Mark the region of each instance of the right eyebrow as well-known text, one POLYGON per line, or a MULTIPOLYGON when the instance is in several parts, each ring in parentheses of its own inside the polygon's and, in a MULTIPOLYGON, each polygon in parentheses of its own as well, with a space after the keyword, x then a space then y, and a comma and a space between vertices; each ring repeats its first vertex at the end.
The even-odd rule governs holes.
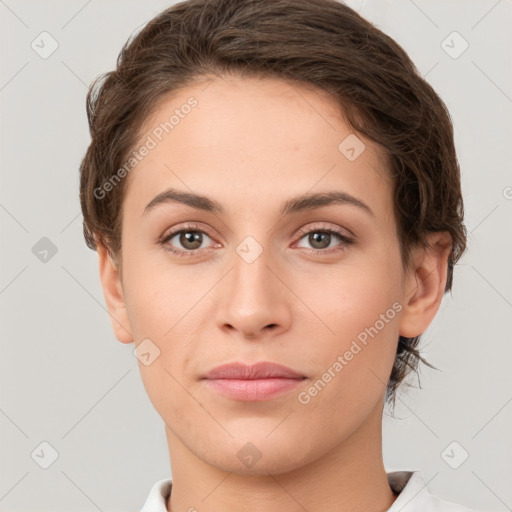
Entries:
POLYGON ((224 211, 223 207, 216 201, 210 198, 198 194, 181 191, 174 189, 168 189, 153 198, 144 209, 143 215, 153 209, 158 205, 170 202, 177 202, 182 203, 194 208, 214 213, 222 214, 224 211))

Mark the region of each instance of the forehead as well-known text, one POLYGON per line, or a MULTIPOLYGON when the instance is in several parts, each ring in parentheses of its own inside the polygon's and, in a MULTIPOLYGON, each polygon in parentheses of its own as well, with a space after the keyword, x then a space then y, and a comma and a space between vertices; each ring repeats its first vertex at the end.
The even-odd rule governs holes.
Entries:
POLYGON ((344 122, 340 107, 335 100, 322 90, 273 79, 245 78, 229 76, 200 82, 175 92, 161 100, 154 114, 144 123, 137 149, 146 143, 151 148, 130 173, 124 206, 141 212, 153 197, 167 188, 173 187, 214 197, 233 214, 245 206, 275 202, 276 210, 287 197, 333 189, 364 197, 379 209, 390 209, 390 181, 387 174, 388 160, 381 148, 357 134, 344 122))

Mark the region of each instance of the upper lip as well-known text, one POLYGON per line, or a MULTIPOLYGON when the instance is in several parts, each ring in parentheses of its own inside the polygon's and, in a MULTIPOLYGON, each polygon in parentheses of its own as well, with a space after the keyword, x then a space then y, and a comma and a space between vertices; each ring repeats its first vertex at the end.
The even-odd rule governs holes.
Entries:
POLYGON ((271 378, 288 378, 295 379, 304 378, 305 376, 285 366, 275 363, 264 361, 249 365, 239 362, 234 362, 221 365, 214 368, 207 373, 204 377, 206 379, 234 379, 247 380, 271 378))

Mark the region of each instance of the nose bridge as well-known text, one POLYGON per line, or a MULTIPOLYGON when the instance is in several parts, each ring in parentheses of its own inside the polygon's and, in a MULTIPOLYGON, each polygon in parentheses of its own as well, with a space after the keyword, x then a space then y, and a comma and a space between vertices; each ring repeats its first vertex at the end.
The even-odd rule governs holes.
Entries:
POLYGON ((268 267, 272 265, 272 252, 267 241, 265 246, 259 242, 252 236, 247 236, 235 249, 235 253, 232 259, 232 263, 234 267, 232 273, 233 288, 231 293, 248 305, 262 300, 267 301, 271 298, 271 291, 275 292, 275 283, 270 283, 272 274, 268 267))
POLYGON ((269 285, 269 271, 268 266, 272 265, 272 255, 267 243, 265 247, 261 244, 253 237, 249 236, 244 239, 236 248, 233 260, 234 267, 233 272, 233 279, 236 281, 235 286, 244 286, 252 295, 269 285))
POLYGON ((218 311, 217 321, 220 327, 227 324, 246 335, 255 336, 262 329, 269 325, 277 325, 283 327, 289 320, 289 312, 284 294, 283 285, 274 274, 279 265, 271 250, 270 246, 266 247, 258 242, 254 237, 248 236, 236 246, 230 261, 231 272, 227 276, 221 292, 221 305, 218 311))

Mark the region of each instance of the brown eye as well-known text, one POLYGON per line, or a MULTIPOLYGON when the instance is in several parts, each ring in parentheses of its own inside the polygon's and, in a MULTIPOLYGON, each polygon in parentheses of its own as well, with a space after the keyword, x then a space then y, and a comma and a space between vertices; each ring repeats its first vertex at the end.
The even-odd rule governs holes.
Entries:
POLYGON ((202 233, 198 231, 181 231, 179 234, 179 243, 186 249, 191 250, 195 250, 201 247, 202 243, 202 233))
POLYGON ((324 255, 331 254, 346 249, 349 245, 354 243, 353 239, 343 233, 331 228, 317 227, 313 225, 313 228, 308 230, 301 230, 299 234, 300 238, 298 247, 309 249, 311 251, 315 254, 324 255), (301 240, 306 240, 306 242, 310 247, 300 245, 301 240), (335 243, 337 239, 339 243, 335 243))
POLYGON ((179 256, 193 256, 201 250, 206 238, 211 240, 207 233, 200 229, 193 226, 185 226, 185 228, 175 230, 164 237, 160 243, 167 251, 179 256))
POLYGON ((331 234, 327 232, 316 231, 312 232, 308 235, 308 241, 312 246, 313 248, 318 249, 324 249, 329 247, 331 239, 331 234))

